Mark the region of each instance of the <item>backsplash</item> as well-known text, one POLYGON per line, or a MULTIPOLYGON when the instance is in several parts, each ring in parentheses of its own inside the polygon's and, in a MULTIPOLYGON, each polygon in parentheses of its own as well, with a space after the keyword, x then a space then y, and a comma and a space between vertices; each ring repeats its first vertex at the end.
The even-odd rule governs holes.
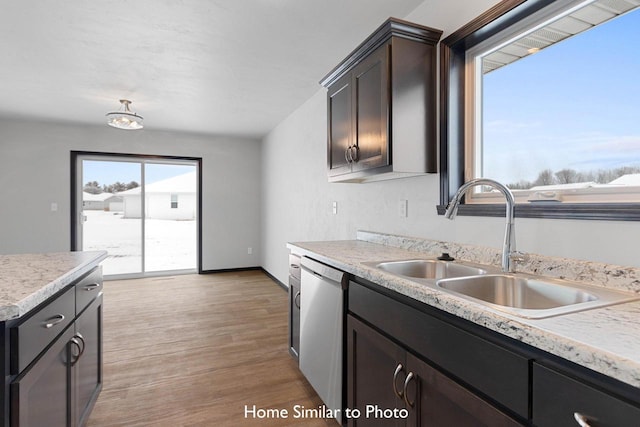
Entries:
MULTIPOLYGON (((525 261, 517 263, 516 272, 533 274, 562 279, 633 292, 640 294, 640 269, 637 268, 565 258, 544 256, 530 253, 526 253, 525 261)), ((430 255, 439 255, 445 251, 458 260, 500 267, 502 251, 496 248, 404 236, 368 231, 359 230, 356 235, 358 240, 395 247, 430 255)))

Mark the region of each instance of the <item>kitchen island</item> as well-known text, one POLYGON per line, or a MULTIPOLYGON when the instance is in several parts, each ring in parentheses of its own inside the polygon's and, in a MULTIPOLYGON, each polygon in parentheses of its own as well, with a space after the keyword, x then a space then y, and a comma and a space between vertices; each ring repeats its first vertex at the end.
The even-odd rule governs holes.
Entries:
MULTIPOLYGON (((464 387, 456 398, 460 403, 467 394, 472 401, 479 396, 520 425, 573 425, 573 415, 582 416, 580 412, 599 412, 603 418, 618 416, 616 421, 594 425, 634 425, 629 414, 640 415, 640 301, 631 302, 541 319, 528 319, 504 313, 377 268, 374 262, 428 258, 448 252, 457 259, 485 265, 499 266, 500 252, 496 249, 369 232, 358 232, 357 239, 348 241, 290 243, 289 248, 296 254, 309 257, 350 274, 347 338, 348 342, 346 384, 347 392, 355 399, 362 394, 358 381, 367 372, 361 363, 372 364, 368 359, 356 360, 355 356, 364 352, 359 346, 366 342, 380 344, 376 351, 383 353, 386 345, 391 355, 398 350, 396 345, 381 343, 393 340, 409 353, 418 355, 430 368, 421 368, 424 375, 433 367, 464 387), (503 375, 510 365, 514 371, 503 375)), ((519 267, 519 271, 585 283, 640 295, 640 269, 529 254, 528 260, 519 267)), ((402 386, 402 371, 408 362, 395 361, 403 366, 399 374, 383 380, 383 387, 398 375, 402 386)), ((394 366, 375 367, 371 372, 394 371, 394 366)), ((358 401, 346 401, 348 407, 358 406, 358 401)), ((418 389, 427 390, 431 386, 425 382, 418 389)), ((398 395, 406 394, 399 386, 398 395)), ((365 352, 372 353, 371 343, 365 352)))
POLYGON ((102 386, 102 272, 99 264, 108 254, 103 251, 35 254, 0 255, 0 335, 3 348, 0 354, 4 383, 0 396, 2 425, 23 426, 52 425, 81 425, 85 423, 102 386))

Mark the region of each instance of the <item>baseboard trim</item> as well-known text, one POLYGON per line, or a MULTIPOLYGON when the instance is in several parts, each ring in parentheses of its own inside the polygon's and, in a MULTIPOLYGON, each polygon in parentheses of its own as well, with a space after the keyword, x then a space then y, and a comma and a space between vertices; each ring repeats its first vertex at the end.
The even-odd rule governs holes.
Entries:
POLYGON ((255 271, 261 271, 272 280, 279 286, 284 290, 288 292, 288 286, 281 282, 277 278, 262 267, 258 266, 253 267, 231 268, 227 269, 205 270, 201 271, 200 274, 208 274, 227 273, 232 272, 255 271))
POLYGON ((262 270, 262 267, 256 266, 252 267, 230 268, 225 269, 205 270, 201 271, 200 274, 212 274, 221 273, 236 272, 251 271, 262 270))
POLYGON ((277 278, 262 267, 259 268, 264 272, 265 276, 266 275, 277 284, 284 290, 285 290, 287 293, 289 289, 288 286, 283 283, 277 279, 277 278))

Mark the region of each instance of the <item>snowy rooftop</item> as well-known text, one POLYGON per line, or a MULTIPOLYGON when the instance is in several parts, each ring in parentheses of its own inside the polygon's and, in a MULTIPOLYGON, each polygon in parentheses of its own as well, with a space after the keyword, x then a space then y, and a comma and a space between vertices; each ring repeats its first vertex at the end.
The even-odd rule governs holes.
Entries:
POLYGON ((640 185, 640 173, 637 173, 633 174, 627 174, 620 177, 610 182, 610 184, 621 185, 640 185))
MULTIPOLYGON (((195 171, 147 184, 145 189, 145 193, 195 193, 197 188, 196 175, 196 171, 195 171)), ((141 190, 141 187, 137 187, 117 194, 123 196, 140 194, 141 190)))
POLYGON ((83 191, 83 201, 104 201, 110 198, 116 196, 112 193, 106 193, 94 194, 83 191))

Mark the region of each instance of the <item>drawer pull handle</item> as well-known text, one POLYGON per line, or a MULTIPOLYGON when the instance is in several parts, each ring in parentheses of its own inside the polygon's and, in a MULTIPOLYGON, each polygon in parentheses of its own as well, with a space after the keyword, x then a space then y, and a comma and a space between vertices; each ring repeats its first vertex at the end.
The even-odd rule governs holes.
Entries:
POLYGON ((587 417, 577 412, 574 413, 574 418, 580 427, 590 427, 589 421, 587 417))
POLYGON ((59 324, 64 321, 65 317, 65 316, 61 314, 58 314, 43 322, 43 327, 49 329, 58 324, 59 324))
POLYGON ((100 284, 96 283, 91 284, 87 285, 84 288, 85 291, 92 291, 100 287, 100 284))
POLYGON ((404 400, 409 407, 413 408, 415 403, 415 399, 413 402, 408 399, 408 389, 407 391, 408 386, 411 381, 411 380, 415 378, 415 375, 411 372, 410 371, 406 378, 404 384, 403 392, 404 396, 404 400))
POLYGON ((300 295, 301 295, 299 291, 295 294, 294 298, 294 302, 295 306, 299 309, 301 308, 300 305, 300 295))
POLYGON ((398 375, 404 370, 403 365, 399 362, 397 366, 395 369, 393 377, 393 389, 395 394, 401 399, 403 399, 403 391, 398 391, 396 384, 398 375))
POLYGON ((295 264, 291 264, 290 267, 295 269, 299 269, 300 267, 300 266, 295 264))

